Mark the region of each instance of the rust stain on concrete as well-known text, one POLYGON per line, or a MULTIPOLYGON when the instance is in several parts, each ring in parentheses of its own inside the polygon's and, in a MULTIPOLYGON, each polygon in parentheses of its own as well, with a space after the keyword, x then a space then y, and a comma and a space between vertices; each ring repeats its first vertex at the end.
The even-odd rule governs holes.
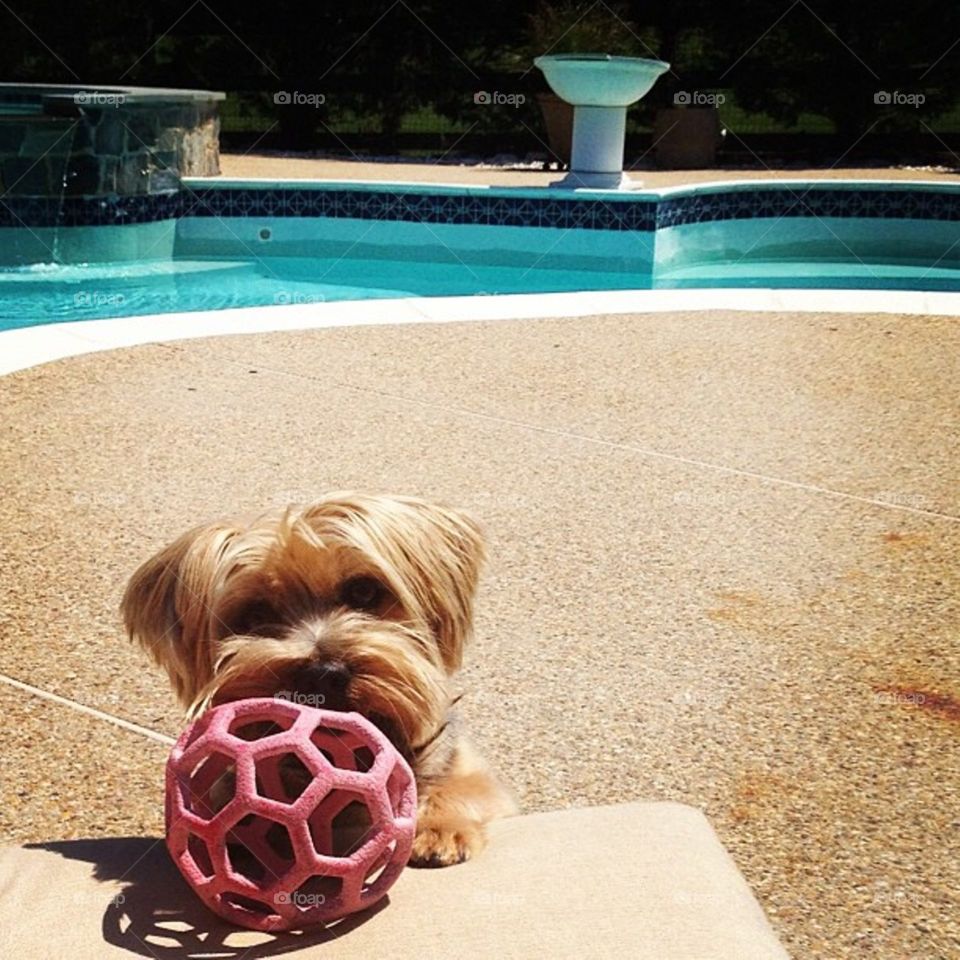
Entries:
POLYGON ((740 621, 761 605, 762 599, 759 595, 745 591, 727 590, 714 591, 714 595, 723 602, 723 606, 707 609, 706 614, 712 620, 722 622, 740 621))
POLYGON ((883 686, 875 685, 874 690, 879 695, 885 695, 890 704, 908 709, 915 709, 947 721, 960 723, 960 701, 953 695, 909 685, 892 684, 883 686))
POLYGON ((737 780, 730 810, 730 815, 735 822, 740 823, 757 819, 763 814, 764 808, 773 807, 782 802, 786 787, 784 780, 779 776, 762 771, 747 771, 737 780))
POLYGON ((904 548, 923 545, 929 540, 926 534, 918 533, 902 532, 893 530, 885 532, 882 536, 882 540, 893 548, 904 548))

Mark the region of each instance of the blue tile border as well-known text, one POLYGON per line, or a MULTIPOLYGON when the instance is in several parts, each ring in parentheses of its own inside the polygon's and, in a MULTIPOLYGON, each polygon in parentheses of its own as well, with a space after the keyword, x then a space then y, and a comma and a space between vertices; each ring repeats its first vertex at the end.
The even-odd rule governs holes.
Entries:
POLYGON ((818 217, 916 219, 947 221, 960 220, 960 193, 923 190, 863 190, 797 189, 782 188, 778 189, 760 189, 735 193, 705 194, 660 199, 657 210, 657 228, 721 220, 790 217, 818 217))
POLYGON ((192 189, 132 197, 64 198, 0 197, 0 227, 102 226, 143 223, 185 217, 313 217, 408 221, 435 224, 461 224, 625 231, 651 231, 658 228, 722 220, 784 217, 903 218, 960 222, 960 191, 917 189, 874 189, 807 187, 759 188, 752 185, 740 190, 727 188, 715 193, 702 191, 680 196, 649 197, 551 196, 531 196, 528 190, 516 196, 472 190, 460 194, 446 190, 442 192, 375 189, 234 186, 192 189))
POLYGON ((183 192, 171 191, 166 193, 124 197, 103 197, 89 198, 67 197, 62 199, 37 197, 0 197, 0 227, 26 227, 35 228, 65 226, 109 226, 146 223, 177 218, 183 214, 183 192))
POLYGON ((261 190, 249 188, 230 189, 216 188, 188 192, 185 204, 190 216, 212 216, 317 217, 409 221, 436 224, 476 224, 506 226, 572 228, 643 231, 654 230, 656 217, 656 200, 601 202, 545 196, 540 198, 469 194, 461 195, 360 190, 274 189, 261 190))

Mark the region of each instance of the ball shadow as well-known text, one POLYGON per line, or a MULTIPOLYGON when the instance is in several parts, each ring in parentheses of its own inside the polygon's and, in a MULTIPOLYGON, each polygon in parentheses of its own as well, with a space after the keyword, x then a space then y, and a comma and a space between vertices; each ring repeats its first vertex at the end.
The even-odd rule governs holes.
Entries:
POLYGON ((368 909, 334 923, 281 933, 269 933, 247 930, 231 924, 211 913, 190 889, 169 856, 164 841, 158 838, 130 837, 66 841, 31 844, 28 848, 45 850, 92 864, 94 879, 111 885, 103 890, 102 940, 141 957, 192 960, 213 956, 226 960, 277 956, 312 945, 334 941, 371 919, 390 902, 387 896, 368 909))

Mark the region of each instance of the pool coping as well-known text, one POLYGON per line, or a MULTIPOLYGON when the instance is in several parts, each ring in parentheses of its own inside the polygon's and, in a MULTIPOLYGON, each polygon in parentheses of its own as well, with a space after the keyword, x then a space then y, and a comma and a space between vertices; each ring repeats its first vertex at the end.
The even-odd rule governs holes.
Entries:
POLYGON ((853 190, 861 188, 872 190, 890 189, 896 191, 916 190, 960 193, 960 182, 919 179, 900 180, 887 178, 831 178, 733 179, 654 187, 646 187, 640 179, 637 187, 627 190, 546 186, 475 184, 440 181, 407 181, 397 180, 247 177, 221 177, 183 177, 181 183, 187 190, 213 189, 234 190, 246 187, 268 190, 288 188, 313 190, 390 192, 396 187, 400 192, 419 194, 475 193, 481 196, 525 197, 590 200, 646 201, 691 195, 732 192, 745 189, 784 190, 853 190))
POLYGON ((829 289, 705 288, 658 290, 627 290, 358 300, 175 313, 45 324, 0 332, 0 376, 56 360, 126 347, 212 337, 312 330, 350 326, 495 321, 674 312, 711 311, 843 314, 888 314, 960 317, 960 292, 829 289))

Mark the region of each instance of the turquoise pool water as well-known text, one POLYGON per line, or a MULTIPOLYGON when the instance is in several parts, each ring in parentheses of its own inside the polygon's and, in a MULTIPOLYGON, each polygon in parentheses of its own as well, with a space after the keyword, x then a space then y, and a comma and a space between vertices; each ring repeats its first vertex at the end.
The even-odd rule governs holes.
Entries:
POLYGON ((421 262, 310 257, 272 257, 268 259, 223 260, 180 260, 147 264, 43 265, 0 273, 0 329, 85 319, 272 305, 290 306, 332 301, 422 296, 475 295, 650 287, 650 276, 575 269, 556 270, 450 262, 421 262))
POLYGON ((77 320, 270 305, 291 306, 332 301, 424 296, 469 295, 621 289, 742 287, 887 289, 960 291, 960 268, 888 263, 766 262, 703 264, 665 272, 654 279, 648 274, 582 269, 549 269, 456 263, 278 257, 267 260, 183 260, 141 264, 41 265, 0 272, 0 329, 77 320))
MULTIPOLYGON (((891 219, 846 217, 756 217, 627 231, 318 217, 247 217, 186 217, 160 225, 69 228, 70 250, 104 262, 34 263, 24 266, 0 266, 0 330, 78 320, 262 306, 301 306, 339 300, 672 288, 818 288, 960 292, 960 223, 954 220, 891 219), (114 248, 118 230, 137 256, 119 263, 99 254, 114 248)), ((64 246, 64 237, 41 230, 0 232, 0 243, 27 240, 64 246)))

